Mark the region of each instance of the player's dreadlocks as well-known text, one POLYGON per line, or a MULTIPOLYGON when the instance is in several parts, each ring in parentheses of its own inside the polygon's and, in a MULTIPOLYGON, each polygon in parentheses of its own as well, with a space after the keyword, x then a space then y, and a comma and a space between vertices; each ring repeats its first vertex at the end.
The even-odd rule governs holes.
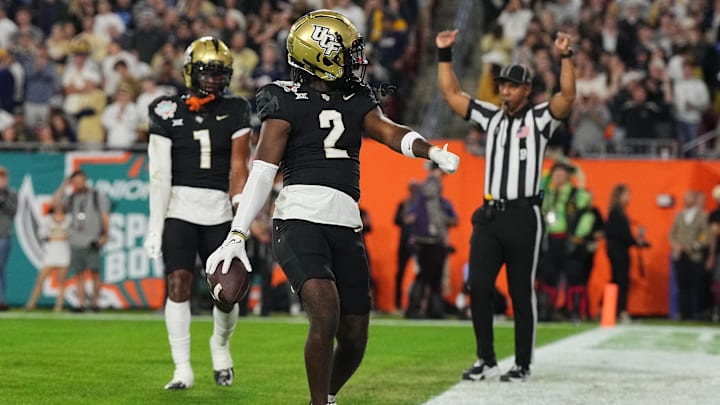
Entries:
POLYGON ((364 87, 368 88, 377 94, 378 93, 383 97, 396 94, 397 86, 389 83, 383 83, 377 88, 371 86, 356 76, 351 74, 340 80, 332 81, 324 81, 300 68, 291 67, 290 76, 291 80, 298 83, 309 83, 312 81, 318 81, 326 83, 332 90, 341 92, 345 94, 356 92, 359 88, 364 87))

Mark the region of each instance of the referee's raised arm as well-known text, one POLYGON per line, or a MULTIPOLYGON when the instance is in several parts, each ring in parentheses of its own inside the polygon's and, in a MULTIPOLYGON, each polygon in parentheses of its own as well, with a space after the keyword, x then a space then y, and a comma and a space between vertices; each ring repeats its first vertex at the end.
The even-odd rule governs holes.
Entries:
POLYGON ((458 31, 457 29, 439 32, 436 38, 436 44, 438 48, 438 81, 440 89, 449 107, 458 115, 463 118, 466 118, 471 98, 468 94, 462 91, 456 76, 453 70, 451 61, 452 57, 452 46, 455 42, 458 31))
POLYGON ((571 37, 567 34, 559 32, 555 41, 555 47, 558 51, 561 59, 560 92, 556 93, 551 99, 549 103, 549 108, 551 113, 555 118, 562 119, 566 118, 569 114, 576 95, 576 87, 575 83, 576 79, 574 66, 572 60, 573 51, 570 47, 571 37))

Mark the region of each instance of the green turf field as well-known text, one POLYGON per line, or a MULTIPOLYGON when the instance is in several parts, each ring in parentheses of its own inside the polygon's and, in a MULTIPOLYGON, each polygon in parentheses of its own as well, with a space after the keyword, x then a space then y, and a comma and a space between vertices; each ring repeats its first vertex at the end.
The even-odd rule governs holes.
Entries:
MULTIPOLYGON (((172 376, 173 368, 163 320, 159 315, 116 314, 54 315, 48 313, 30 314, 12 312, 0 318, 0 403, 5 404, 212 404, 231 403, 240 404, 307 405, 308 399, 302 353, 307 325, 305 319, 273 317, 269 319, 241 318, 232 340, 232 351, 236 370, 235 384, 227 389, 215 386, 212 375, 208 343, 212 325, 208 317, 194 318, 192 326, 192 361, 196 380, 194 389, 169 392, 161 388, 172 376)), ((458 382, 461 372, 475 359, 471 322, 409 322, 397 319, 372 319, 370 339, 363 365, 337 397, 341 405, 420 404, 458 382)), ((541 345, 587 329, 569 325, 540 325, 536 344, 541 345)), ((512 327, 507 324, 496 327, 496 349, 499 358, 509 356, 513 349, 512 327)))

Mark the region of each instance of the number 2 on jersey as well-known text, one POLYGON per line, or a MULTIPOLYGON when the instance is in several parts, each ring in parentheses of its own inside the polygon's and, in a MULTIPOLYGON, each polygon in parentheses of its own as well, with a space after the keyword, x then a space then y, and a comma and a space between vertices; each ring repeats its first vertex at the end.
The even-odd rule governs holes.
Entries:
POLYGON ((326 158, 350 158, 346 150, 335 148, 335 146, 345 130, 345 127, 342 118, 342 114, 336 110, 322 110, 319 115, 319 124, 321 129, 330 129, 329 134, 322 140, 326 158))
POLYGON ((199 141, 200 145, 200 169, 211 169, 211 149, 210 134, 208 129, 204 129, 202 130, 197 130, 193 131, 193 139, 199 141))

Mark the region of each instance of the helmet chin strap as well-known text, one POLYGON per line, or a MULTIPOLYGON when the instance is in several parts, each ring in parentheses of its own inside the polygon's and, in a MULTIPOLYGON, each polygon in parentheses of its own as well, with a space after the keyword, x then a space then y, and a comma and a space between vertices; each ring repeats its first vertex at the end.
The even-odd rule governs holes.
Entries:
POLYGON ((189 106, 189 110, 194 112, 199 111, 202 106, 216 99, 216 95, 212 93, 207 96, 202 98, 194 95, 190 96, 189 98, 185 100, 185 104, 189 106))

